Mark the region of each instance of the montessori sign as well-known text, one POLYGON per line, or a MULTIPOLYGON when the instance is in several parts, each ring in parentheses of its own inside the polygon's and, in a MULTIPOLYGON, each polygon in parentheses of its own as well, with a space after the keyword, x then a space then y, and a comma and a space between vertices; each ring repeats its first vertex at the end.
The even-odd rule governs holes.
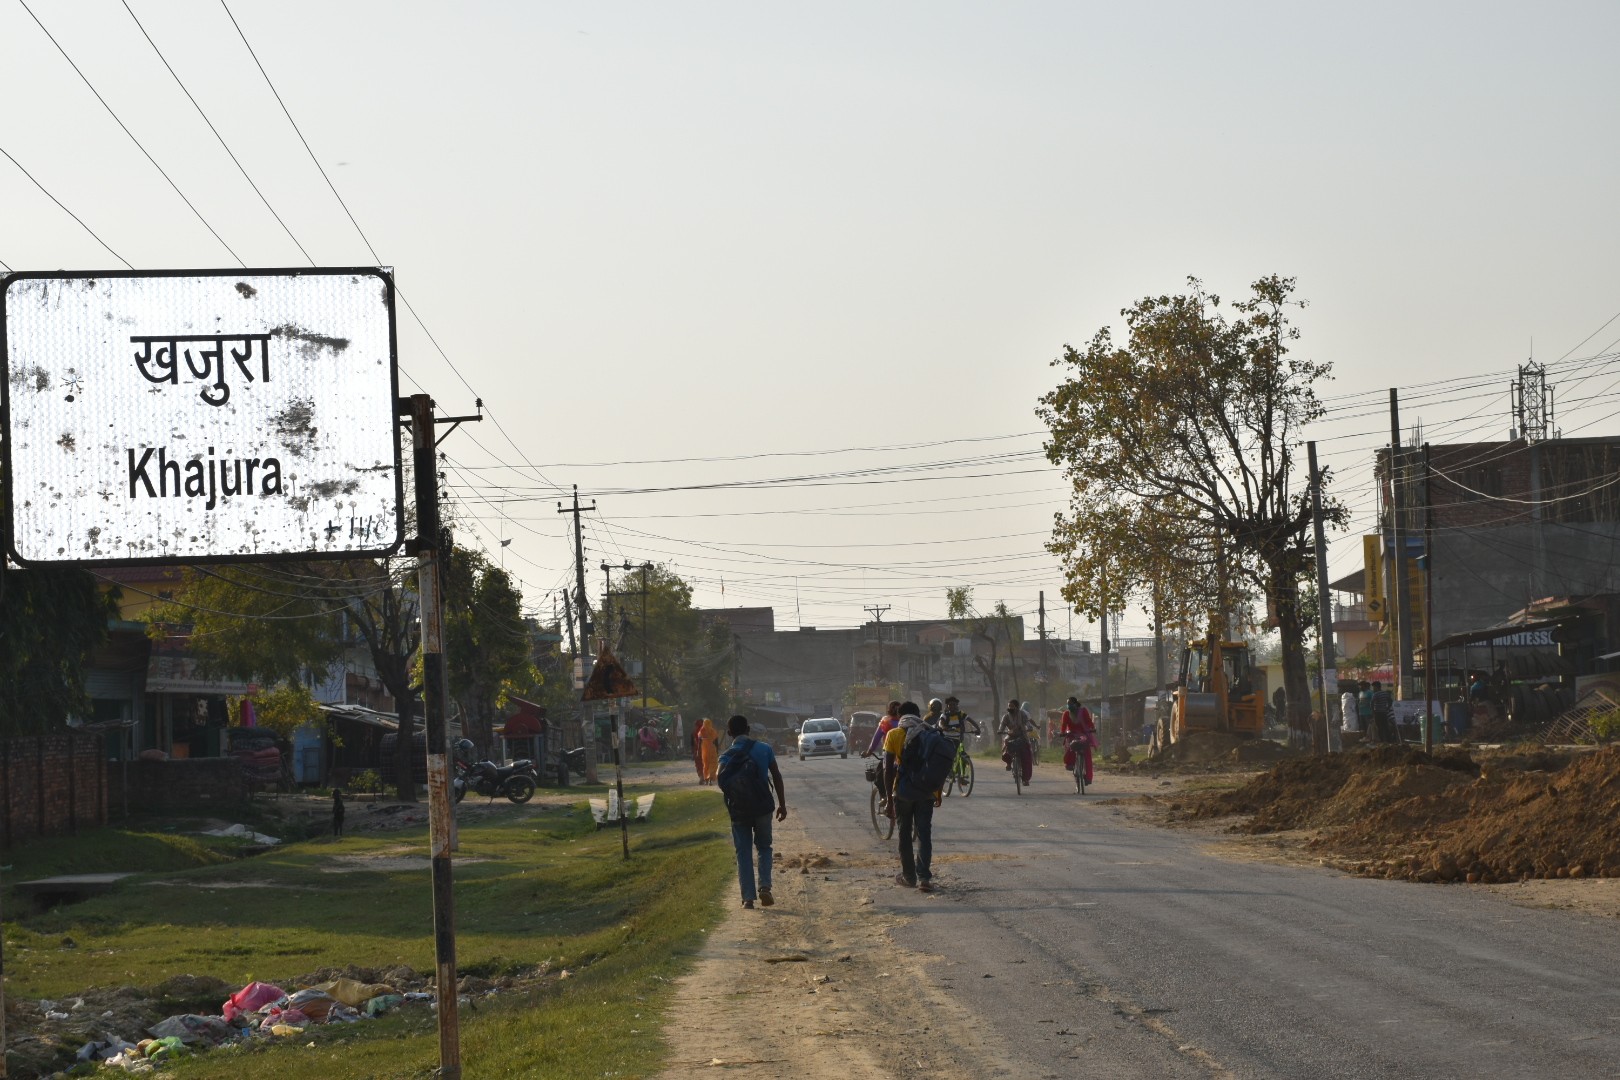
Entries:
POLYGON ((3 325, 3 460, 9 554, 18 563, 106 564, 212 562, 376 556, 394 551, 403 535, 393 283, 384 269, 335 269, 11 274, 0 279, 0 321, 3 325))

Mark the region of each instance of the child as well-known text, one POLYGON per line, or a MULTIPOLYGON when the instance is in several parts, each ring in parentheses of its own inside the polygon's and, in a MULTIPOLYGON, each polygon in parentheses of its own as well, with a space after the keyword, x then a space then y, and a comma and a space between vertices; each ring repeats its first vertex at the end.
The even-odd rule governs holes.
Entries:
POLYGON ((333 820, 333 834, 335 838, 341 838, 343 831, 343 825, 345 813, 345 808, 342 790, 336 787, 333 791, 333 806, 332 810, 333 820))

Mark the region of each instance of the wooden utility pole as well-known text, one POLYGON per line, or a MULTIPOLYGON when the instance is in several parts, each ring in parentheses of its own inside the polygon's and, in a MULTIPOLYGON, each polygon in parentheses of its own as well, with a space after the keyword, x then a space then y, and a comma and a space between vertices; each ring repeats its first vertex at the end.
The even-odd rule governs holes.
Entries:
POLYGON ((1424 752, 1433 753, 1433 721, 1430 710, 1435 701, 1435 657, 1433 653, 1432 629, 1433 496, 1430 446, 1426 442, 1422 448, 1424 472, 1424 501, 1423 600, 1424 685, 1425 695, 1423 712, 1424 720, 1424 752))
POLYGON ((1325 729, 1322 733, 1326 743, 1317 752, 1329 752, 1332 748, 1332 722, 1330 712, 1331 700, 1337 689, 1336 659, 1332 633, 1332 609, 1328 594, 1327 546, 1325 541, 1322 508, 1322 475, 1317 463, 1316 442, 1307 442, 1316 560, 1316 574, 1318 593, 1320 658, 1321 712, 1325 729))
POLYGON ((436 422, 433 400, 421 393, 406 400, 411 423, 418 535, 410 548, 417 557, 423 663, 423 698, 428 771, 431 877, 432 881, 436 1011, 441 1065, 437 1075, 448 1080, 461 1078, 452 859, 454 806, 450 789, 447 664, 445 655, 441 571, 445 538, 441 530, 435 454, 435 422, 457 423, 482 417, 450 417, 436 422))
POLYGON ((1046 615, 1044 600, 1044 590, 1039 591, 1038 624, 1040 667, 1037 677, 1041 722, 1044 726, 1046 718, 1047 700, 1046 690, 1050 677, 1048 669, 1046 615))
MULTIPOLYGON (((580 506, 577 485, 573 485, 572 507, 564 507, 560 501, 557 505, 557 513, 573 515, 576 577, 575 600, 579 632, 576 658, 583 668, 585 657, 590 648, 592 632, 585 581, 581 513, 596 510, 594 500, 588 508, 580 506)), ((586 705, 582 702, 580 707, 579 722, 587 744, 586 781, 593 784, 597 782, 597 751, 594 722, 586 705)))
POLYGON ((884 680, 883 646, 881 618, 883 614, 890 610, 890 606, 886 605, 880 606, 865 606, 864 610, 872 615, 877 625, 877 638, 878 652, 877 675, 876 681, 879 686, 885 685, 884 680))
POLYGON ((1396 698, 1405 700, 1410 667, 1410 610, 1409 583, 1407 577, 1403 522, 1403 503, 1400 480, 1403 454, 1400 438, 1398 390, 1390 387, 1389 400, 1391 431, 1390 454, 1390 492, 1392 561, 1390 598, 1393 610, 1387 614, 1393 621, 1393 669, 1396 698))

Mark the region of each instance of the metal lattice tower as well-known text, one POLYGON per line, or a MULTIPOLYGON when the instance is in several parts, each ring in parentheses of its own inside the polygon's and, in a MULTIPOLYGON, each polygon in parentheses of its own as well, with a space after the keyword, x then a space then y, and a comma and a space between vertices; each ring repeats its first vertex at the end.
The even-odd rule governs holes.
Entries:
POLYGON ((1547 384, 1545 367, 1532 360, 1518 368, 1518 380, 1512 384, 1513 405, 1518 434, 1528 442, 1538 442, 1557 435, 1554 426, 1554 397, 1552 388, 1547 384))

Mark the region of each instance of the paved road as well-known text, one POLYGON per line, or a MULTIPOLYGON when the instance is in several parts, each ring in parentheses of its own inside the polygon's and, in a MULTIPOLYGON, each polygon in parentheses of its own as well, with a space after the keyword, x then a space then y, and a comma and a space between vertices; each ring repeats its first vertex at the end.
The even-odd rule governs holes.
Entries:
MULTIPOLYGON (((970 800, 949 799, 936 814, 935 847, 942 892, 930 896, 881 884, 890 874, 870 873, 877 903, 920 915, 897 933, 902 946, 949 955, 930 970, 971 1013, 1013 1037, 1016 1076, 1203 1077, 1620 1077, 1620 926, 1610 920, 1518 907, 1482 890, 1366 880, 1319 869, 1243 861, 1215 855, 1207 838, 1128 821, 1107 803, 1107 779, 1082 800, 1059 767, 1041 767, 1034 786, 1016 798, 1008 775, 993 764, 970 800)), ((860 761, 830 759, 791 764, 792 802, 816 842, 838 850, 876 852, 882 847, 870 827, 860 761)))

